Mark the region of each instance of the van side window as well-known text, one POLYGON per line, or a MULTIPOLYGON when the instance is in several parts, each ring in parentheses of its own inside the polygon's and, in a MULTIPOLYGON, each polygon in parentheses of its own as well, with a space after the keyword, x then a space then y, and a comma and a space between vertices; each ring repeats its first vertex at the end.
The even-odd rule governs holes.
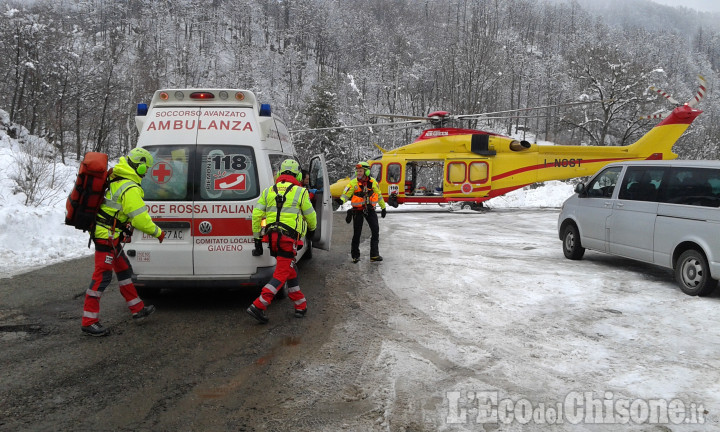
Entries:
POLYGON ((626 171, 624 177, 619 193, 618 198, 628 200, 658 202, 658 191, 667 169, 660 167, 639 167, 629 166, 626 171))
POLYGON ((612 196, 619 174, 623 167, 610 167, 603 171, 591 180, 586 189, 588 197, 595 198, 609 198, 612 196))
POLYGON ((199 166, 198 189, 201 200, 210 200, 214 201, 227 200, 249 200, 259 196, 259 188, 256 162, 252 147, 242 146, 216 145, 218 146, 198 146, 199 166))
POLYGON ((665 189, 663 202, 678 204, 701 206, 716 207, 720 206, 720 170, 704 168, 684 168, 678 167, 671 170, 665 189))
POLYGON ((148 172, 142 181, 142 187, 144 191, 144 198, 151 201, 188 200, 193 199, 190 195, 192 188, 189 184, 188 179, 189 167, 191 163, 191 146, 165 145, 163 146, 151 146, 145 147, 154 157, 154 166, 148 168, 148 172))

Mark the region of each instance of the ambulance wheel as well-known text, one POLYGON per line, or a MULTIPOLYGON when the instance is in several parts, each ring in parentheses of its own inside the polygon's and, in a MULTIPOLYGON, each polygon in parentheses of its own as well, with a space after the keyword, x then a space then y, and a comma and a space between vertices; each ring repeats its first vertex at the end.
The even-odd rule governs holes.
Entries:
POLYGON ((461 210, 474 210, 472 203, 468 202, 463 202, 460 207, 461 210))
POLYGON ((158 297, 160 293, 160 288, 156 287, 136 287, 137 292, 140 298, 151 298, 158 297))
POLYGON ((302 261, 304 261, 312 259, 312 254, 313 250, 311 241, 306 240, 305 243, 304 248, 306 248, 305 252, 304 253, 300 259, 302 261))

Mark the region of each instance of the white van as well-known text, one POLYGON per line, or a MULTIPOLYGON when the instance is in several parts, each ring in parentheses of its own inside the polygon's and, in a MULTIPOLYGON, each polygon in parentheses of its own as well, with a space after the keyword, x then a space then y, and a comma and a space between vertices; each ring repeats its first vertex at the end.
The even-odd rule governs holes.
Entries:
MULTIPOLYGON (((164 287, 241 286, 262 286, 269 280, 274 270, 275 260, 267 251, 260 257, 253 257, 252 212, 262 190, 274 184, 274 177, 283 159, 297 158, 287 128, 279 118, 271 113, 269 105, 259 105, 253 92, 237 89, 170 89, 156 91, 149 107, 139 103, 136 122, 139 132, 138 147, 143 147, 153 155, 154 163, 143 180, 144 198, 154 221, 167 233, 162 244, 151 237, 136 231, 126 249, 135 274, 133 280, 139 289, 146 292, 164 287)), ((314 200, 318 224, 311 247, 329 250, 332 232, 332 205, 324 156, 319 155, 312 158, 309 165, 311 187, 319 190, 314 200)), ((298 259, 311 254, 307 240, 298 253, 298 259)))
POLYGON ((676 279, 682 291, 690 295, 706 295, 715 288, 720 277, 720 180, 720 161, 691 161, 681 160, 659 161, 649 160, 638 162, 625 162, 608 165, 592 177, 587 184, 578 184, 575 195, 564 202, 558 221, 558 229, 565 257, 575 260, 582 258, 586 248, 674 269, 676 279))

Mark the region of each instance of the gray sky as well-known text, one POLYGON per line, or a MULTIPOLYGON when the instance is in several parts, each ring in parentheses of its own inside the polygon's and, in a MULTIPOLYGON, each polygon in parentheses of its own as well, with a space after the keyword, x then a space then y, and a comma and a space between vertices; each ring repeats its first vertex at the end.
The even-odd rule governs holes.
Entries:
POLYGON ((651 0, 657 3, 672 6, 683 6, 701 11, 720 12, 720 0, 651 0))

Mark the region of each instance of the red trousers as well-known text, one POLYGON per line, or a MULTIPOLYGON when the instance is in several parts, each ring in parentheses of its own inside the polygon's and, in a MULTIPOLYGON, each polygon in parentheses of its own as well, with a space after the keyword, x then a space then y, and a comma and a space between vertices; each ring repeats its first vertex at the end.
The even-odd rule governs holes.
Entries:
MULTIPOLYGON (((277 292, 287 282, 289 299, 293 302, 294 308, 298 310, 303 310, 307 308, 305 296, 300 290, 296 267, 295 259, 278 255, 276 258, 277 262, 275 270, 272 278, 263 288, 260 295, 253 303, 258 309, 265 310, 269 306, 277 292)), ((280 241, 280 250, 290 254, 294 257, 297 252, 297 242, 292 238, 285 236, 281 236, 280 241)), ((270 244, 273 251, 277 250, 277 233, 272 233, 270 239, 270 244)))
POLYGON ((95 239, 95 267, 90 284, 86 292, 82 321, 82 326, 89 326, 99 321, 100 303, 100 298, 112 279, 113 270, 118 278, 120 292, 125 299, 131 313, 136 313, 143 309, 144 303, 139 297, 131 279, 132 270, 127 257, 116 241, 114 246, 107 240, 95 239))

